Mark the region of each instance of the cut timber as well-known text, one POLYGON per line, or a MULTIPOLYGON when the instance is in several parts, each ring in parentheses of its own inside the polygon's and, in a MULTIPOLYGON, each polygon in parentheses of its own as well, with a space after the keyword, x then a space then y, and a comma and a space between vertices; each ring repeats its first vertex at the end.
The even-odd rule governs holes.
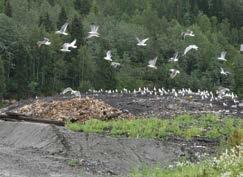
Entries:
POLYGON ((43 119, 39 119, 32 117, 24 115, 26 114, 21 114, 12 112, 8 112, 5 114, 0 115, 0 119, 2 120, 9 121, 23 121, 39 123, 51 124, 59 126, 63 126, 65 125, 64 122, 60 121, 49 120, 43 119))

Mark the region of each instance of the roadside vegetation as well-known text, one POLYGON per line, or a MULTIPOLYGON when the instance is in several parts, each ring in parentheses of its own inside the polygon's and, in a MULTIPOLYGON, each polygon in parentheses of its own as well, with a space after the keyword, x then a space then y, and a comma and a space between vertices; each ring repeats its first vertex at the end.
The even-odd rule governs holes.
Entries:
POLYGON ((222 155, 217 158, 213 158, 209 160, 206 160, 200 163, 196 164, 188 162, 180 163, 176 164, 174 167, 166 168, 162 169, 158 167, 152 168, 144 168, 141 170, 134 170, 131 174, 132 177, 241 177, 243 174, 243 145, 240 146, 237 146, 229 150, 230 151, 226 150, 222 155))
MULTIPOLYGON (((145 119, 119 120, 103 121, 95 119, 88 120, 84 123, 67 123, 66 127, 73 131, 79 132, 96 133, 104 133, 108 135, 115 136, 123 136, 139 138, 147 138, 162 139, 173 136, 184 138, 188 140, 196 137, 200 137, 212 139, 219 139, 224 140, 229 139, 234 134, 238 134, 243 136, 243 119, 234 118, 230 117, 224 118, 214 115, 191 116, 189 115, 182 115, 176 117, 172 119, 159 119, 155 118, 145 119)), ((235 143, 236 140, 230 140, 235 143)))

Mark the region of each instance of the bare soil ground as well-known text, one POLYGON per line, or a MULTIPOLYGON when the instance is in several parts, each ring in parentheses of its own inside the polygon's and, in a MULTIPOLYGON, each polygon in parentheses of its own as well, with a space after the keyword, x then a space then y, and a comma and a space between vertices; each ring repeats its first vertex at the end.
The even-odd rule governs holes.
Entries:
MULTIPOLYGON (((52 125, 35 123, 21 122, 8 122, 0 121, 0 176, 7 177, 74 177, 78 176, 89 177, 128 176, 129 172, 134 168, 142 167, 144 165, 154 165, 167 166, 176 162, 181 157, 187 157, 193 160, 197 160, 197 154, 216 153, 219 141, 211 141, 203 139, 195 139, 188 141, 173 138, 162 141, 157 140, 135 139, 123 137, 116 138, 103 135, 80 133, 75 133, 65 129, 65 128, 52 125)), ((241 108, 231 108, 232 103, 227 101, 228 107, 224 107, 220 102, 215 102, 211 108, 210 102, 206 100, 204 101, 199 98, 174 98, 169 96, 161 97, 152 95, 148 96, 137 95, 105 94, 93 95, 95 94, 88 94, 81 97, 89 96, 91 98, 97 99, 125 113, 129 113, 135 116, 148 117, 170 117, 180 114, 192 114, 215 113, 242 116, 242 112, 241 108)), ((30 99, 18 102, 6 108, 0 110, 1 114, 7 111, 13 111, 25 105, 34 102, 30 99)), ((56 97, 38 98, 41 100, 52 102, 54 100, 69 100, 69 97, 66 98, 58 96, 56 97)))
POLYGON ((61 127, 51 125, 35 123, 19 122, 4 122, 0 121, 0 176, 32 177, 72 177, 81 176, 85 177, 114 176, 128 176, 131 169, 141 167, 146 164, 149 165, 157 165, 166 166, 173 163, 187 154, 195 159, 197 153, 202 154, 206 152, 211 154, 216 150, 217 142, 205 142, 197 140, 192 141, 174 140, 163 141, 139 139, 133 139, 122 137, 118 138, 108 137, 103 135, 80 133, 74 133, 61 127), (71 161, 73 164, 71 167, 71 161))

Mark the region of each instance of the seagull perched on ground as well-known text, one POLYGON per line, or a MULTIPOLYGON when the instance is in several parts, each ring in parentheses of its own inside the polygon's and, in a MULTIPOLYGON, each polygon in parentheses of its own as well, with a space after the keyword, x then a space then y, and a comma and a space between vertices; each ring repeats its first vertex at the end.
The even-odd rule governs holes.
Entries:
POLYGON ((42 41, 38 41, 37 43, 38 47, 41 47, 43 45, 47 45, 48 47, 51 43, 49 39, 45 37, 44 36, 44 40, 42 41))
POLYGON ((69 24, 70 23, 65 23, 61 28, 61 29, 55 32, 57 34, 68 35, 68 33, 66 31, 69 24))
POLYGON ((75 45, 77 41, 76 39, 70 43, 65 43, 63 44, 63 48, 60 50, 63 52, 70 52, 72 51, 68 49, 71 48, 77 48, 77 46, 75 46, 75 45))
POLYGON ((103 58, 108 61, 112 61, 112 57, 111 50, 109 50, 109 52, 108 50, 105 57, 103 58))
POLYGON ((173 80, 175 78, 177 74, 180 74, 180 71, 175 69, 170 69, 170 76, 173 80))
POLYGON ((189 30, 185 31, 187 32, 182 32, 181 35, 182 35, 184 39, 188 36, 190 37, 194 37, 195 35, 193 31, 189 30))
POLYGON ((86 38, 99 37, 100 37, 100 34, 98 32, 99 26, 91 25, 90 28, 91 26, 91 31, 89 32, 89 36, 86 38))
POLYGON ((218 60, 225 61, 227 61, 227 59, 225 59, 227 52, 223 51, 223 53, 222 51, 220 57, 218 57, 218 60))
POLYGON ((184 56, 191 50, 194 49, 194 50, 198 50, 198 46, 194 45, 190 45, 185 49, 183 57, 184 56))
POLYGON ((222 68, 220 68, 221 70, 220 74, 221 72, 221 74, 226 76, 230 74, 230 72, 226 71, 222 68))
POLYGON ((155 67, 158 57, 157 57, 155 58, 154 59, 149 61, 147 66, 154 69, 157 69, 156 65, 155 67))
POLYGON ((114 68, 118 68, 121 64, 117 62, 111 62, 111 66, 114 68))
POLYGON ((137 37, 136 38, 138 42, 137 45, 140 46, 147 46, 146 41, 148 41, 150 39, 148 38, 141 40, 137 37))
POLYGON ((78 91, 72 89, 72 88, 69 87, 65 89, 61 92, 61 95, 66 95, 64 94, 70 93, 70 94, 75 96, 76 97, 81 97, 81 93, 78 91))
POLYGON ((179 53, 177 52, 176 52, 173 57, 169 59, 169 62, 177 62, 178 61, 178 57, 179 53))

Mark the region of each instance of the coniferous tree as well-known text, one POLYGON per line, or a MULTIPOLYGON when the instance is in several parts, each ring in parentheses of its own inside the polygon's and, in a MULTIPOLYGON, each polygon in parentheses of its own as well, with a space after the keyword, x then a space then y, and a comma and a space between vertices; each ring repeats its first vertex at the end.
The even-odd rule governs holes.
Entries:
POLYGON ((12 17, 12 8, 9 0, 6 0, 5 3, 4 14, 8 16, 8 17, 12 17))
POLYGON ((90 11, 91 5, 90 0, 75 0, 74 4, 75 8, 80 14, 81 15, 88 15, 90 11))
POLYGON ((6 85, 5 82, 4 67, 4 65, 2 59, 0 59, 0 99, 2 97, 5 92, 6 85))
POLYGON ((51 21, 48 13, 46 13, 45 16, 41 16, 39 22, 39 26, 43 26, 47 32, 52 32, 54 29, 54 27, 51 21))
POLYGON ((67 22, 68 19, 67 16, 64 6, 63 8, 62 6, 61 11, 62 12, 60 12, 57 24, 57 27, 60 28, 63 24, 67 22))
POLYGON ((80 18, 76 16, 75 16, 70 26, 70 32, 73 38, 77 39, 77 44, 79 48, 80 45, 84 45, 84 38, 85 38, 84 34, 83 25, 81 19, 82 18, 80 18))

